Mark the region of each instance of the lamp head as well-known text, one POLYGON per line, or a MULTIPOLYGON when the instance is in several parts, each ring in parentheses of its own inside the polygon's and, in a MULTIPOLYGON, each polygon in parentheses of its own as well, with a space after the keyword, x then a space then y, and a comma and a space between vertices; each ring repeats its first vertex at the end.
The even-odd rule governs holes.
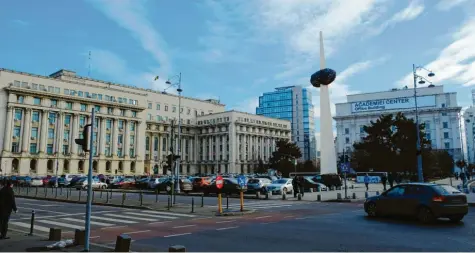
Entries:
POLYGON ((436 75, 432 72, 431 72, 427 75, 430 77, 434 77, 436 75))
POLYGON ((168 79, 165 83, 169 85, 171 84, 171 83, 168 79))
POLYGON ((420 79, 418 83, 420 84, 424 84, 425 82, 425 81, 421 79, 421 81, 420 79))

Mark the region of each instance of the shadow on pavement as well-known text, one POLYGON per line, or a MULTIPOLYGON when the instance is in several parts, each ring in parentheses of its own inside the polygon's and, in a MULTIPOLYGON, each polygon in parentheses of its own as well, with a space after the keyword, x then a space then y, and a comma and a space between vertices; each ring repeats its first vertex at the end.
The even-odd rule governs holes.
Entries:
POLYGON ((409 225, 420 228, 426 228, 430 229, 437 228, 445 228, 443 229, 457 228, 465 226, 465 223, 462 221, 455 223, 454 223, 447 219, 439 219, 432 223, 428 224, 423 224, 419 222, 414 218, 400 217, 382 217, 372 218, 367 216, 363 216, 363 220, 364 219, 371 222, 376 222, 389 224, 404 225, 409 225))

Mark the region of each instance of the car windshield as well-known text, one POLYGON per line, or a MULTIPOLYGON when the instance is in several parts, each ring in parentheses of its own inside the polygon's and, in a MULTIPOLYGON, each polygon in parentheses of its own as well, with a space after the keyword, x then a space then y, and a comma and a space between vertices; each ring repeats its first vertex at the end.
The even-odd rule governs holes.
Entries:
POLYGON ((256 184, 260 182, 260 180, 258 179, 249 179, 248 184, 256 184))
POLYGON ((286 184, 287 182, 287 180, 285 179, 281 179, 273 181, 273 184, 286 184))
POLYGON ((441 195, 446 195, 462 193, 459 190, 451 186, 447 185, 436 185, 434 187, 438 193, 443 194, 441 195))

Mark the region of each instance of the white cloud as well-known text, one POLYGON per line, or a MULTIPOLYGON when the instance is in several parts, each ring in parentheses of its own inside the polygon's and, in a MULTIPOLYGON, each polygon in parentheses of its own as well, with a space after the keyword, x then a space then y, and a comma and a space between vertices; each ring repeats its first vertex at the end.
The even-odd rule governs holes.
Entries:
POLYGON ((231 107, 231 110, 235 110, 250 113, 255 115, 256 109, 257 106, 258 108, 259 102, 258 98, 254 97, 247 99, 240 103, 236 104, 236 105, 231 107))
POLYGON ((468 2, 468 0, 440 0, 436 7, 438 10, 442 11, 446 11, 450 10, 455 7, 459 6, 464 3, 468 2))
MULTIPOLYGON (((473 18, 463 23, 457 31, 451 35, 452 42, 442 50, 437 58, 425 66, 428 69, 433 71, 436 75, 430 80, 437 84, 442 84, 447 83, 460 84, 464 86, 470 86, 475 85, 475 47, 472 45, 475 45, 475 18, 473 18)), ((410 73, 396 83, 398 87, 408 86, 413 87, 413 78, 412 73, 410 73)))
POLYGON ((146 50, 156 61, 159 66, 158 69, 160 73, 155 73, 164 77, 170 71, 171 65, 170 61, 166 52, 166 44, 159 32, 155 30, 153 26, 147 18, 147 11, 145 5, 146 0, 87 0, 90 2, 99 10, 116 23, 123 28, 129 31, 140 43, 144 50, 146 50))
POLYGON ((415 19, 422 14, 425 8, 425 7, 421 2, 417 1, 411 1, 409 5, 407 7, 400 11, 396 13, 388 20, 384 22, 378 27, 376 29, 372 29, 370 32, 371 35, 376 35, 381 33, 388 28, 394 26, 399 23, 404 22, 410 21, 415 19))
POLYGON ((24 20, 16 19, 11 21, 13 22, 12 23, 16 25, 23 26, 28 26, 29 24, 30 23, 24 20))
MULTIPOLYGON (((160 78, 156 81, 154 81, 156 75, 154 71, 148 72, 137 72, 127 64, 127 61, 110 51, 99 49, 91 49, 91 77, 94 77, 95 72, 106 76, 116 82, 123 83, 129 85, 145 87, 150 87, 153 89, 161 91, 168 86, 165 82, 167 80, 160 78)), ((89 66, 89 61, 86 62, 89 66)))

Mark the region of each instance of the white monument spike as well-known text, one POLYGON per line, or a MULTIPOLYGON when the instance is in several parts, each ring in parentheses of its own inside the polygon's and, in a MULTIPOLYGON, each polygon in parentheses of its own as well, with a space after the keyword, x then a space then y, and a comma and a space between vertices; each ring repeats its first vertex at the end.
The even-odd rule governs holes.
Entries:
MULTIPOLYGON (((332 125, 333 121, 331 113, 329 90, 329 84, 325 84, 319 85, 320 91, 320 160, 321 174, 337 173, 337 163, 332 125)), ((325 69, 325 58, 324 51, 323 34, 320 30, 320 69, 323 70, 325 69)))

